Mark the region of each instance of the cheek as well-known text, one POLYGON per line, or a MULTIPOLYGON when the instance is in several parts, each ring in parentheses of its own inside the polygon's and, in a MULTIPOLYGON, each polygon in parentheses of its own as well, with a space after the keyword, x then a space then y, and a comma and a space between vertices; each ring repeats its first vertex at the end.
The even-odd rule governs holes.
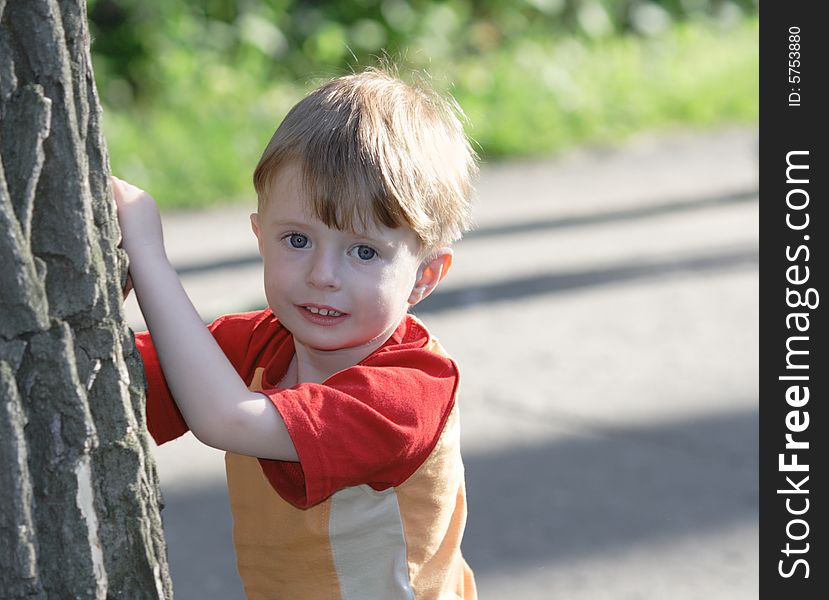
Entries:
POLYGON ((276 294, 291 287, 287 282, 292 281, 291 270, 286 268, 282 262, 273 260, 264 260, 263 269, 264 286, 268 294, 276 294))
POLYGON ((283 252, 281 248, 271 249, 265 256, 263 260, 263 267, 264 271, 267 276, 290 277, 294 275, 296 271, 300 268, 296 258, 292 258, 290 255, 283 252))
POLYGON ((266 285, 274 281, 275 277, 278 273, 277 269, 271 264, 266 261, 263 266, 263 274, 265 279, 266 285))
POLYGON ((393 305, 404 303, 408 298, 414 285, 416 276, 408 270, 401 271, 390 271, 385 273, 381 283, 382 295, 386 304, 393 305))

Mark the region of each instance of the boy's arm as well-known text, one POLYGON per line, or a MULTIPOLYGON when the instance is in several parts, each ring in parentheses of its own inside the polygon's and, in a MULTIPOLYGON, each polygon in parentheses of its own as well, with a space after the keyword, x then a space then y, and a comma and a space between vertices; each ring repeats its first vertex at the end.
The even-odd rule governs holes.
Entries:
POLYGON ((122 233, 122 244, 130 259, 130 272, 137 299, 153 339, 168 385, 187 424, 199 440, 210 446, 246 455, 297 462, 297 454, 283 419, 267 397, 249 390, 203 323, 191 303, 165 253, 158 209, 151 196, 138 188, 113 177, 113 186, 122 233))

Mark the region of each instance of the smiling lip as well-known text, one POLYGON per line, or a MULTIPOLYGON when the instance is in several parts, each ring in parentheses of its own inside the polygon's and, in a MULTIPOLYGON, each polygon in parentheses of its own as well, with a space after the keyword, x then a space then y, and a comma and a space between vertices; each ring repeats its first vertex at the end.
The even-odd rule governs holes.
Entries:
POLYGON ((348 314, 333 308, 325 305, 306 304, 304 305, 297 305, 297 308, 302 315, 310 322, 318 325, 327 326, 335 325, 343 321, 348 315, 348 314), (319 310, 332 311, 340 313, 338 316, 330 315, 325 315, 309 311, 307 307, 315 308, 319 310))

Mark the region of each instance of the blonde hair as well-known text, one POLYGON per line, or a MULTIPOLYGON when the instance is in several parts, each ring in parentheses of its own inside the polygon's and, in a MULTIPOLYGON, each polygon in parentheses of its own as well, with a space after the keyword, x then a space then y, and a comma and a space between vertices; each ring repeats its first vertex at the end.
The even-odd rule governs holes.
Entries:
POLYGON ((425 249, 435 249, 459 239, 470 226, 472 180, 477 172, 477 157, 464 133, 460 118, 464 115, 454 100, 443 98, 424 86, 407 84, 386 70, 370 69, 363 72, 333 79, 312 92, 291 109, 272 137, 255 170, 253 180, 258 195, 260 211, 265 208, 271 180, 282 166, 292 161, 300 163, 304 190, 313 213, 328 226, 342 230, 355 230, 357 225, 366 228, 371 221, 390 227, 408 226, 414 231, 425 249))

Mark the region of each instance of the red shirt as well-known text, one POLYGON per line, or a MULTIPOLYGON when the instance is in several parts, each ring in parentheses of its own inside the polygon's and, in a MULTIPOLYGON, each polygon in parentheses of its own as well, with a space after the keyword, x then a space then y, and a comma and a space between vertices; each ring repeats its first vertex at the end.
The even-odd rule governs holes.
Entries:
MULTIPOLYGON (((358 364, 334 374, 323 383, 303 383, 288 389, 274 387, 285 374, 294 352, 293 337, 268 310, 220 317, 209 326, 210 331, 245 383, 268 397, 282 416, 301 462, 258 459, 269 482, 282 498, 300 508, 316 505, 344 487, 366 484, 379 491, 397 486, 408 479, 429 456, 438 440, 454 405, 459 379, 458 368, 451 358, 433 351, 428 330, 411 315, 407 315, 386 343, 358 364)), ((183 434, 189 429, 170 394, 149 333, 136 333, 136 343, 142 355, 148 384, 146 411, 149 431, 159 445, 183 434)))

